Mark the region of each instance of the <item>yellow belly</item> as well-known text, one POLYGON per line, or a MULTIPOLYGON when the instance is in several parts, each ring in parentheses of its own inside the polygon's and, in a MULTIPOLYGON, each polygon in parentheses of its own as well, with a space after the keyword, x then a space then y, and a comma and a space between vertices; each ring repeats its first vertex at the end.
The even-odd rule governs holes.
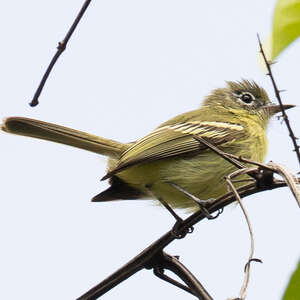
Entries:
POLYGON ((224 177, 237 169, 222 158, 210 152, 209 155, 202 155, 187 159, 175 158, 134 166, 117 174, 118 176, 130 185, 142 191, 151 198, 156 197, 161 197, 174 208, 181 208, 194 210, 198 207, 192 200, 169 184, 169 182, 175 183, 201 200, 207 200, 211 198, 216 198, 225 193, 227 188, 224 177), (146 185, 150 187, 152 194, 147 190, 146 185))

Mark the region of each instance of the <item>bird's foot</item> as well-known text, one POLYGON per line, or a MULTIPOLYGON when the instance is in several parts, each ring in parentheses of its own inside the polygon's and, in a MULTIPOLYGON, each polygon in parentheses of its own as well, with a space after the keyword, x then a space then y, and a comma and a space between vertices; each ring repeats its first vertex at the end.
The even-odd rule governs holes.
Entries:
POLYGON ((202 211, 206 218, 210 220, 213 219, 217 218, 223 211, 224 210, 219 210, 216 216, 211 215, 207 208, 205 207, 207 204, 211 204, 217 199, 211 198, 207 200, 202 200, 198 198, 192 194, 187 191, 176 184, 171 182, 167 182, 173 187, 187 196, 196 203, 201 211, 202 211))

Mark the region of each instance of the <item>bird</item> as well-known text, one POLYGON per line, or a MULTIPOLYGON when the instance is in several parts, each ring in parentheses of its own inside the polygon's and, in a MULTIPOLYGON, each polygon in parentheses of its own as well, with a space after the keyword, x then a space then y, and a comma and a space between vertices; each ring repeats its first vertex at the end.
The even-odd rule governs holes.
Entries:
MULTIPOLYGON (((76 147, 100 154, 108 157, 107 173, 101 180, 109 179, 109 187, 94 197, 92 202, 104 202, 118 200, 141 199, 161 199, 174 209, 184 209, 188 211, 194 211, 198 208, 197 203, 181 191, 186 191, 204 202, 218 197, 227 192, 225 177, 236 170, 236 167, 195 138, 202 138, 222 151, 259 162, 263 162, 267 152, 267 138, 266 133, 269 121, 273 115, 281 111, 280 105, 273 104, 270 100, 266 91, 254 81, 243 79, 239 81, 227 81, 225 87, 215 89, 206 97, 199 108, 179 115, 163 123, 147 135, 133 142, 124 143, 104 138, 55 124, 23 117, 9 117, 4 120, 0 130, 10 133, 47 140, 76 147), (173 188, 177 185, 181 190, 173 188)), ((283 109, 289 109, 295 105, 283 105, 283 109)))

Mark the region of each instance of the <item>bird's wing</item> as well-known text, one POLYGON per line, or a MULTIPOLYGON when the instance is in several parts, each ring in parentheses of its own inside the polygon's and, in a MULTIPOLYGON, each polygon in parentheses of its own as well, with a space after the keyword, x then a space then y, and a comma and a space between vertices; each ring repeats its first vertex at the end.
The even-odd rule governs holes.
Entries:
POLYGON ((245 131, 242 125, 229 123, 219 122, 190 121, 159 127, 148 135, 136 142, 122 154, 116 167, 105 175, 102 179, 106 179, 127 168, 137 164, 146 163, 176 156, 197 154, 207 148, 207 146, 194 139, 194 136, 199 136, 206 139, 210 143, 216 146, 219 146, 245 136, 245 131))

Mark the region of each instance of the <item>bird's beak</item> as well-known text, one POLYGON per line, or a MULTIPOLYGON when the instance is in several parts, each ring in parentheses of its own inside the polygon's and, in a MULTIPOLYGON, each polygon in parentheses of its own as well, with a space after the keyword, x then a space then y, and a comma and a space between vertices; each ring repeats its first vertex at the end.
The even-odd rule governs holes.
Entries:
MULTIPOLYGON (((273 104, 269 104, 262 107, 262 108, 266 110, 270 115, 273 115, 281 111, 281 106, 279 105, 273 104)), ((284 110, 285 110, 295 107, 295 105, 283 104, 282 106, 284 110)))

